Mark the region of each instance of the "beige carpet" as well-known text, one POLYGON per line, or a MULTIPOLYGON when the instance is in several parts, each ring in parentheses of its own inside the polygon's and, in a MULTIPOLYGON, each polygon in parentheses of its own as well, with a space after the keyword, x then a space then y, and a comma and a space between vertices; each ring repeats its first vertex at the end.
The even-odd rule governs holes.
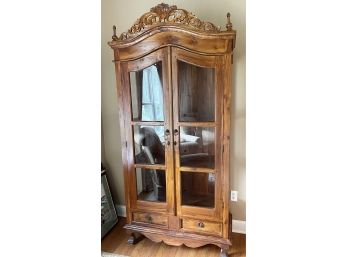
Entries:
POLYGON ((113 253, 101 252, 101 256, 104 257, 130 257, 128 256, 115 254, 113 253))

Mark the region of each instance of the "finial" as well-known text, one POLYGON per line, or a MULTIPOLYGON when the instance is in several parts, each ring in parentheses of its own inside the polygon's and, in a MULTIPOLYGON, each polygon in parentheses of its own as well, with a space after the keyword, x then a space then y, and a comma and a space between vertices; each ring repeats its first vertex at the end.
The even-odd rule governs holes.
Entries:
POLYGON ((114 41, 118 40, 118 37, 116 35, 116 27, 117 26, 113 25, 113 33, 112 40, 114 41))
POLYGON ((232 24, 230 20, 230 14, 228 11, 227 16, 227 24, 226 25, 227 31, 232 31, 232 24))

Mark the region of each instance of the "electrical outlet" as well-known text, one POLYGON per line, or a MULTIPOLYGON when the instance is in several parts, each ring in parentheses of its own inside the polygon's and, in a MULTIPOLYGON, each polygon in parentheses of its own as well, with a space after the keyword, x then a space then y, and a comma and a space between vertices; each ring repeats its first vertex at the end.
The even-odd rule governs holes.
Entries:
POLYGON ((232 191, 231 189, 231 201, 237 202, 238 198, 238 191, 232 191))

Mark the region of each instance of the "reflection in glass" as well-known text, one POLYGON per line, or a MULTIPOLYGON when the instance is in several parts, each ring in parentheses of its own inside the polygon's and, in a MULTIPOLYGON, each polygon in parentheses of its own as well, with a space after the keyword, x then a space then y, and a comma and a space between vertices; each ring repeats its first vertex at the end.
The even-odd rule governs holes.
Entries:
POLYGON ((138 200, 161 202, 166 202, 166 179, 164 170, 156 170, 148 169, 136 168, 137 193, 138 200))
POLYGON ((165 164, 165 157, 164 126, 147 126, 133 125, 134 144, 134 148, 135 164, 165 164))
POLYGON ((161 70, 162 70, 161 61, 140 71, 134 72, 130 72, 131 95, 132 99, 132 116, 134 121, 164 121, 163 93, 162 79, 161 70))
POLYGON ((180 165, 183 166, 193 167, 214 168, 215 166, 215 129, 211 127, 184 127, 184 126, 180 128, 180 165))
POLYGON ((206 122, 215 120, 215 72, 213 68, 205 68, 192 65, 184 62, 178 61, 178 76, 179 98, 179 121, 189 121, 206 122))
POLYGON ((186 205, 202 207, 214 208, 214 204, 215 200, 214 201, 215 189, 215 173, 187 172, 181 172, 181 187, 182 205, 186 205))

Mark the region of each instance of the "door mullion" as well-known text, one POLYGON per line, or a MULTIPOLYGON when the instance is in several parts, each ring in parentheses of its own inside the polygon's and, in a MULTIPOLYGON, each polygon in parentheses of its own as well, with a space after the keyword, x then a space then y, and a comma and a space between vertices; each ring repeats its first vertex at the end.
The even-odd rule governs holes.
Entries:
POLYGON ((166 176, 167 190, 168 212, 175 215, 175 187, 174 189, 175 184, 174 180, 175 176, 173 168, 174 162, 173 144, 172 121, 173 116, 172 111, 172 94, 171 71, 171 47, 169 46, 164 49, 164 57, 163 61, 165 64, 166 68, 163 73, 163 77, 165 88, 165 113, 166 111, 165 129, 170 132, 166 137, 165 143, 166 153, 166 168, 167 178, 166 176))
POLYGON ((181 189, 180 180, 180 166, 179 159, 180 161, 179 150, 179 134, 174 135, 174 129, 179 130, 178 123, 178 115, 179 109, 178 96, 177 73, 178 75, 177 64, 177 60, 176 49, 171 47, 171 75, 172 97, 172 113, 173 117, 172 119, 173 123, 172 125, 173 143, 174 155, 173 153, 174 159, 174 166, 173 168, 175 180, 175 192, 176 200, 175 198, 176 215, 181 216, 181 192, 180 187, 181 189))

